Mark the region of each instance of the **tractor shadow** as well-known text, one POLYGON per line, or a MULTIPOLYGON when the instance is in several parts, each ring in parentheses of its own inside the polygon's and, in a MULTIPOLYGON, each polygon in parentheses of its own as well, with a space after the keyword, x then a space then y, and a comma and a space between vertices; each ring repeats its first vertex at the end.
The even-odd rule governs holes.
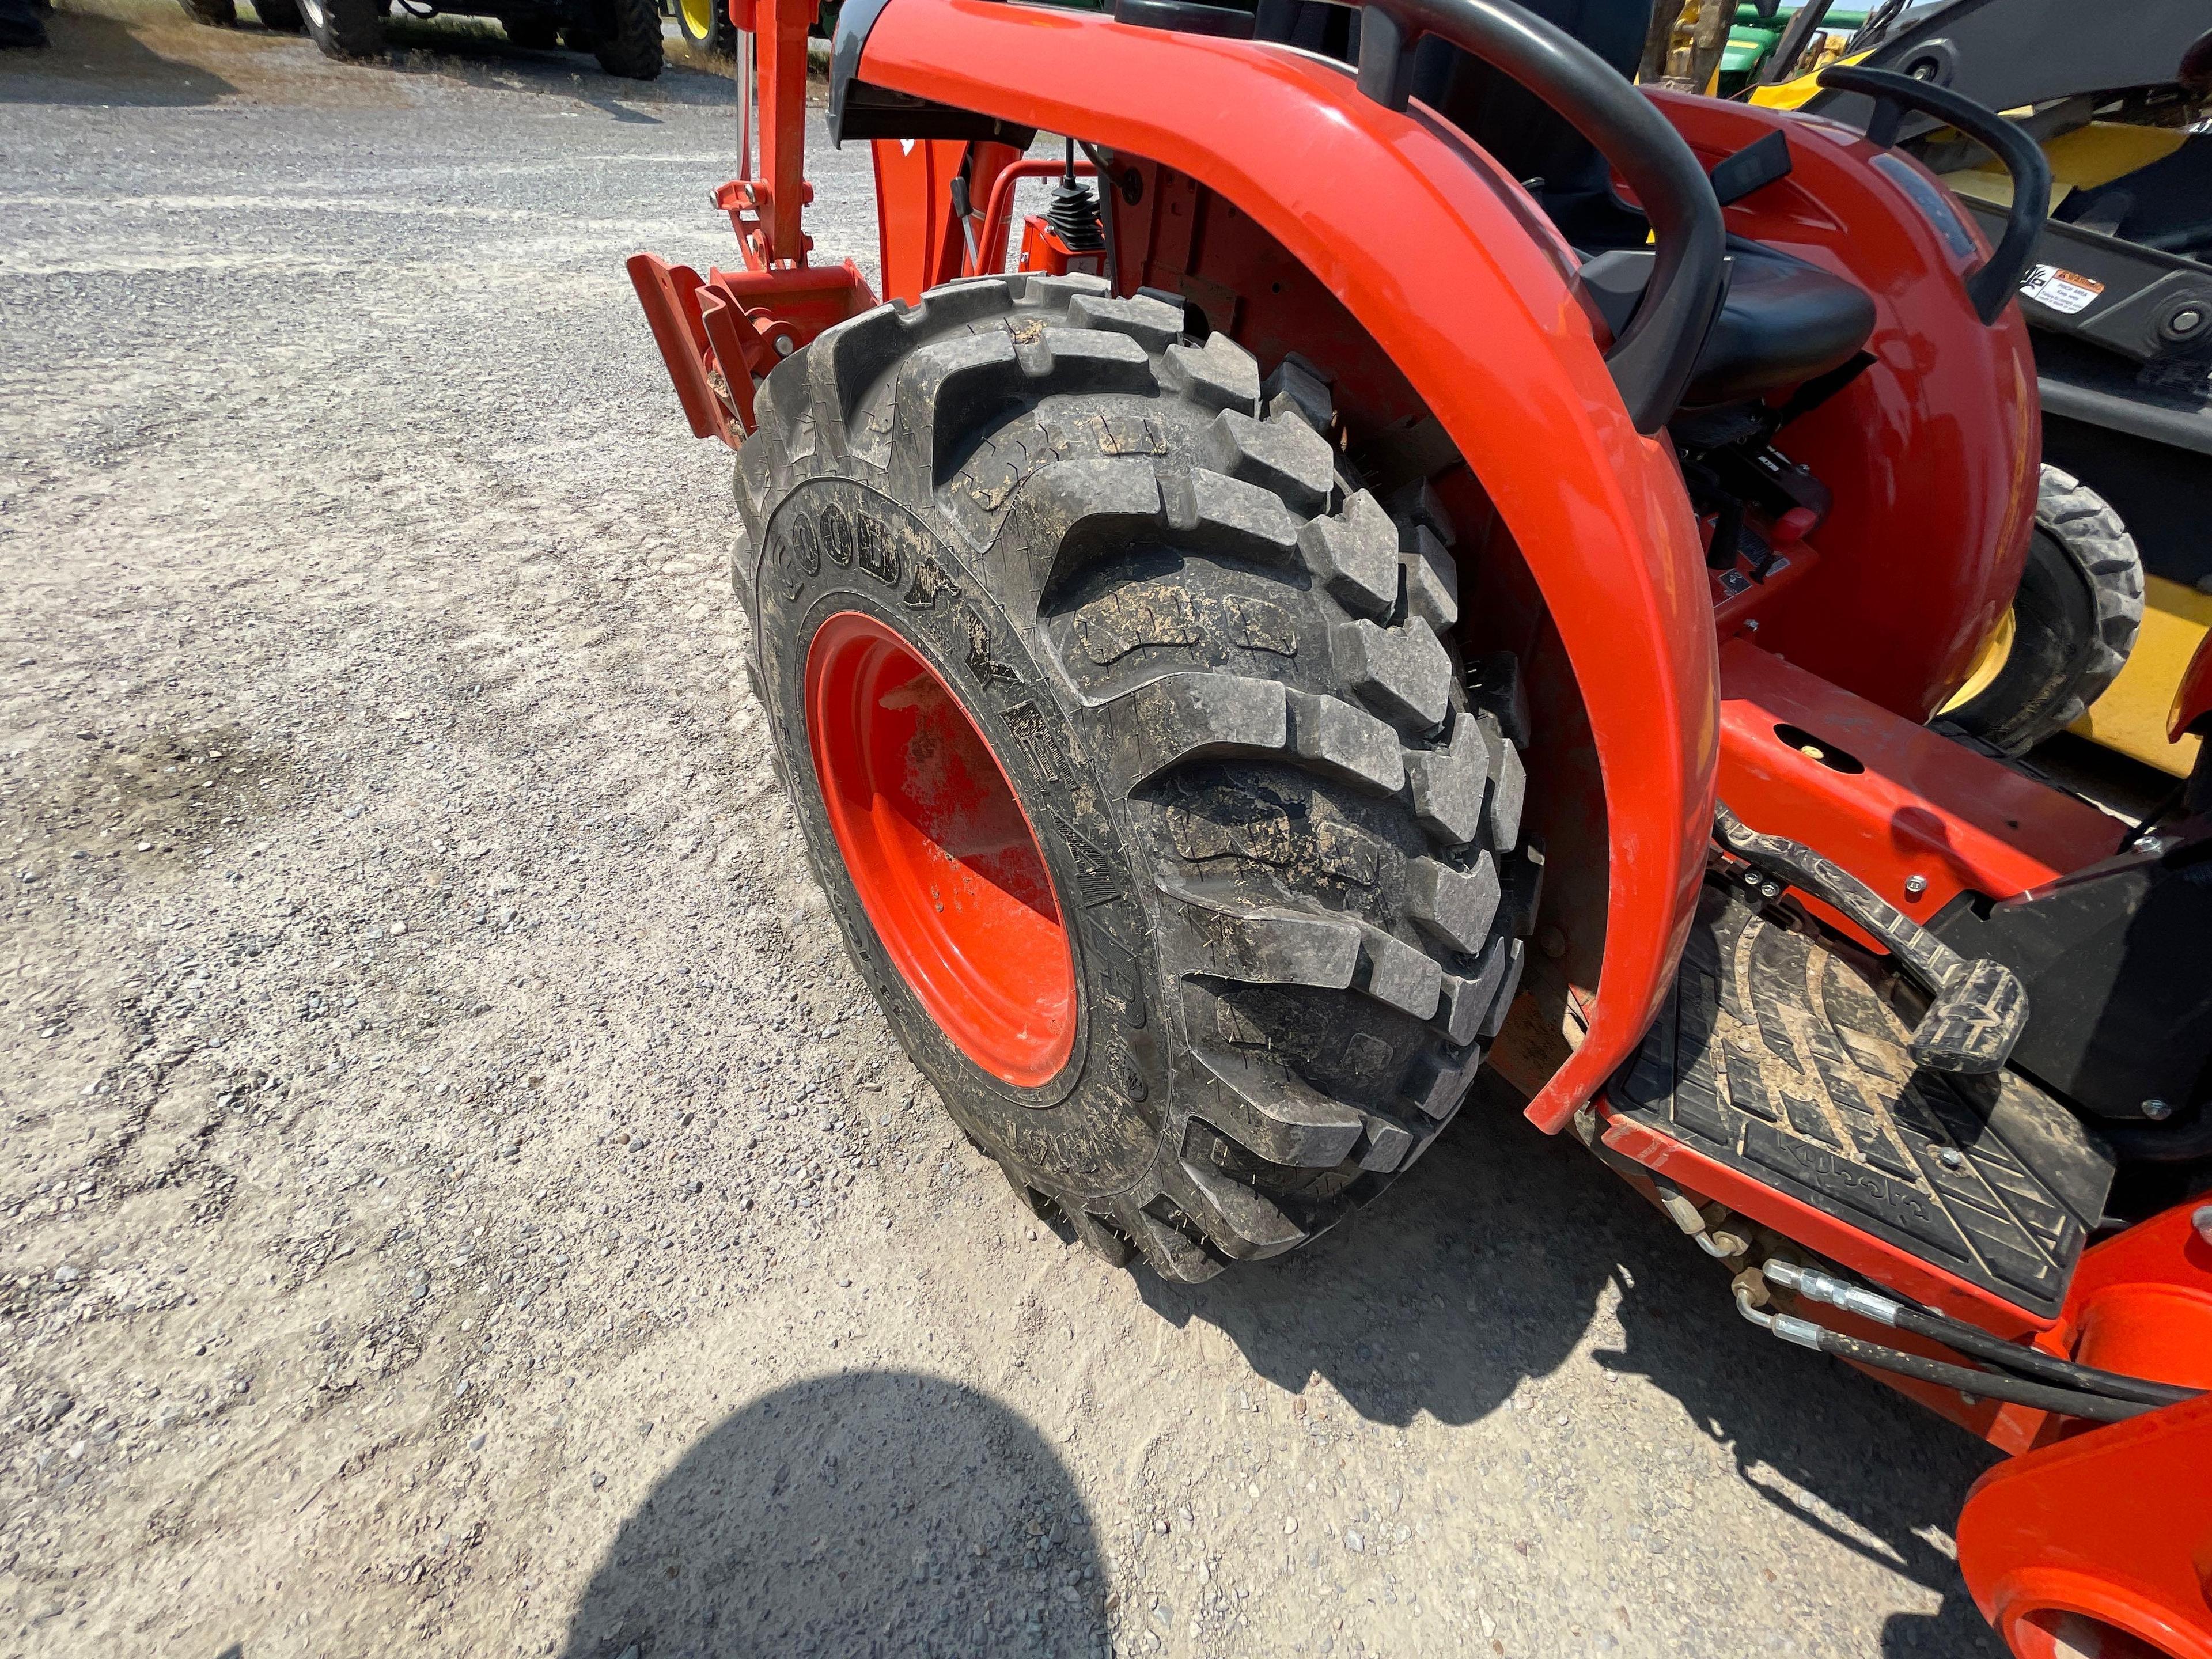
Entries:
POLYGON ((1107 1586, 1092 1521, 1068 1473, 1034 1429, 1005 1407, 957 1382, 904 1372, 866 1370, 797 1382, 755 1401, 703 1436, 622 1525, 579 1601, 562 1652, 565 1659, 605 1659, 627 1650, 661 1659, 723 1659, 808 1653, 868 1656, 1103 1653, 1109 1641, 1101 1601, 1107 1586))
POLYGON ((104 14, 57 10, 45 17, 50 46, 43 52, 11 52, 0 58, 0 104, 86 107, 189 107, 212 105, 236 92, 236 88, 220 76, 199 65, 166 57, 149 45, 128 21, 104 14))
POLYGON ((1970 1485, 1998 1455, 1976 1440, 1849 1369, 1774 1341, 1735 1314, 1724 1272, 1566 1136, 1540 1137, 1520 1118, 1521 1099, 1485 1078, 1449 1133, 1371 1213, 1292 1256, 1187 1288, 1139 1273, 1147 1304, 1179 1328, 1195 1318, 1219 1328, 1259 1373, 1293 1392, 1322 1376, 1366 1419, 1403 1425, 1424 1412, 1445 1425, 1465 1425, 1505 1408, 1522 1381, 1548 1377, 1588 1340, 1598 1365, 1647 1380, 1680 1403, 1691 1427, 1729 1450, 1738 1478, 1771 1507, 1779 1531, 1806 1526, 1944 1596, 1934 1615, 1893 1615, 1883 1640, 1885 1655, 2002 1656, 2002 1648, 1971 1605, 1953 1558, 1929 1538, 1948 1534, 1970 1485), (1607 1299, 1622 1333, 1619 1347, 1591 1328, 1607 1299))
POLYGON ((450 16, 418 21, 397 11, 386 20, 386 58, 380 66, 404 76, 434 78, 476 88, 560 97, 579 103, 620 125, 662 125, 653 110, 681 106, 731 108, 734 94, 727 65, 670 40, 665 44, 668 59, 660 76, 647 82, 608 76, 589 52, 523 47, 506 37, 494 21, 450 16))

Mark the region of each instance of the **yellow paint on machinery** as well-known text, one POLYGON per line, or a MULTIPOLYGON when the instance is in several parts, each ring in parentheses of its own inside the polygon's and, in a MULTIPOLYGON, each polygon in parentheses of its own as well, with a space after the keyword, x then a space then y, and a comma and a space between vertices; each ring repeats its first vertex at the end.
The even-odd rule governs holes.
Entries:
POLYGON ((2147 577, 2144 614, 2137 641, 2124 668, 2106 691, 2069 730, 2178 777, 2186 777, 2194 763, 2201 739, 2191 735, 2176 744, 2166 738, 2168 717, 2178 685, 2200 641, 2212 628, 2212 595, 2155 575, 2147 577))

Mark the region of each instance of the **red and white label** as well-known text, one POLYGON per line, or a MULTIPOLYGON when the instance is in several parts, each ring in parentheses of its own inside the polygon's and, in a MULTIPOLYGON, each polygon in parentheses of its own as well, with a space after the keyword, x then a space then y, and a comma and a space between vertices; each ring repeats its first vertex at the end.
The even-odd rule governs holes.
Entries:
POLYGON ((2021 295, 2062 314, 2072 315, 2083 310, 2101 295, 2106 285, 2092 278, 2048 264, 2033 265, 2020 285, 2021 295))

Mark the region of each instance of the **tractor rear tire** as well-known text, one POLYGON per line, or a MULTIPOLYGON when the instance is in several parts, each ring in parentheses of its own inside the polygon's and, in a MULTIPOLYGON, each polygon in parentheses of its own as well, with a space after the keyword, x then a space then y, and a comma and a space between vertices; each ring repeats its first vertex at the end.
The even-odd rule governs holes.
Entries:
POLYGON ((344 61, 381 58, 385 52, 384 9, 379 0, 299 0, 309 34, 325 55, 344 61))
POLYGON ((254 10, 264 27, 271 32, 297 33, 305 27, 304 18, 298 0, 253 0, 254 10))
POLYGON ((604 72, 621 78, 651 80, 659 77, 664 64, 662 20, 656 0, 609 0, 607 29, 594 40, 594 54, 604 72))
POLYGON ((718 56, 731 56, 735 49, 735 31, 729 21, 726 0, 677 0, 673 9, 679 32, 689 44, 718 56))
POLYGON ((813 864, 851 957, 915 1064, 1025 1202, 1119 1264, 1138 1251, 1163 1277, 1188 1282, 1294 1248, 1377 1194, 1419 1157, 1457 1109, 1515 994, 1541 858, 1520 846, 1522 716, 1510 657, 1485 659, 1470 689, 1445 640, 1458 612, 1448 521, 1425 489, 1387 510, 1337 460, 1326 384, 1293 360, 1263 383, 1253 356, 1225 337, 1189 337, 1182 307, 1109 295, 1097 278, 1027 276, 964 281, 840 324, 773 371, 737 466, 746 540, 732 574, 751 624, 750 665, 813 864), (1006 967, 983 951, 956 971, 1030 975, 1065 942, 1069 994, 1039 1016, 1018 1066, 979 1046, 941 982, 910 965, 974 868, 994 866, 1027 823, 1029 854, 1024 939, 1051 942, 1006 967), (848 841, 909 795, 926 836, 965 743, 968 775, 988 779, 984 749, 1021 812, 939 854, 924 902, 898 911, 884 896, 914 859, 849 858, 848 841), (884 744, 857 792, 848 757, 863 727, 955 704, 964 717, 884 744), (914 661, 831 696, 817 689, 854 641, 914 661))
POLYGON ((2002 659, 1975 675, 1983 683, 1944 712, 1943 719, 2008 755, 2019 756, 2074 723, 2112 684, 2124 665, 2140 629, 2144 601, 2144 574, 2140 554, 2118 514, 2094 491, 2048 464, 2041 469, 2038 508, 2029 554, 2011 610, 2008 643, 1999 635, 2002 659))

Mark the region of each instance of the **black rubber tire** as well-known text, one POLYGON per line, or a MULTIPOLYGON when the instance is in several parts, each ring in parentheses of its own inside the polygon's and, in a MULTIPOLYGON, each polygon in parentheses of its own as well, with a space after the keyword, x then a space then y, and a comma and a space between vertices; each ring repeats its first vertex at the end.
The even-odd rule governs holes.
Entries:
POLYGON ((1195 1282, 1231 1259, 1273 1256, 1318 1234, 1411 1165, 1456 1110, 1515 993, 1541 859, 1519 844, 1523 727, 1510 657, 1484 659, 1474 695, 1442 639, 1458 615, 1448 522, 1425 489, 1392 514, 1336 466, 1326 386, 1293 360, 1263 384, 1251 355, 1221 335, 1191 340, 1180 307, 1107 295, 1097 278, 1019 276, 962 282, 843 323, 778 367, 761 392, 761 428, 739 452, 738 495, 748 535, 732 575, 752 624, 751 665, 813 861, 851 955, 915 1064, 1025 1200, 1119 1262, 1135 1247, 1165 1277, 1195 1282), (1073 1054, 1051 1081, 1017 1089, 971 1064, 939 1030, 883 952, 829 830, 804 721, 804 663, 823 617, 862 610, 897 631, 965 699, 1029 814, 1072 931, 1080 1008, 1073 1054))
POLYGON ((510 42, 523 49, 535 51, 549 51, 556 49, 560 43, 561 27, 557 21, 543 17, 501 18, 502 31, 510 42))
POLYGON ((254 9, 264 27, 272 32, 295 33, 304 29, 306 21, 297 0, 252 0, 254 9))
POLYGON ((681 0, 677 0, 672 9, 678 33, 690 45, 717 56, 726 57, 735 53, 736 31, 729 21, 726 0, 712 0, 709 9, 711 21, 705 33, 695 33, 681 0))
POLYGON ((2124 665, 2140 628, 2144 600, 2144 574, 2138 550, 2118 514, 2099 495, 2063 471, 2046 465, 2041 471, 2037 516, 2030 551, 2013 607, 2014 643, 1996 677, 1970 700, 1946 711, 1942 718, 2008 755, 2020 755, 2072 724, 2108 688, 2124 665))
POLYGON ((379 0, 301 0, 301 6, 309 34, 325 55, 344 61, 380 58, 386 52, 384 9, 379 0))
POLYGON ((212 27, 232 27, 237 22, 234 0, 179 0, 183 8, 194 21, 212 27))
POLYGON ((608 0, 605 32, 595 39, 593 52, 603 70, 618 77, 639 80, 657 79, 664 64, 662 20, 656 0, 608 0))

